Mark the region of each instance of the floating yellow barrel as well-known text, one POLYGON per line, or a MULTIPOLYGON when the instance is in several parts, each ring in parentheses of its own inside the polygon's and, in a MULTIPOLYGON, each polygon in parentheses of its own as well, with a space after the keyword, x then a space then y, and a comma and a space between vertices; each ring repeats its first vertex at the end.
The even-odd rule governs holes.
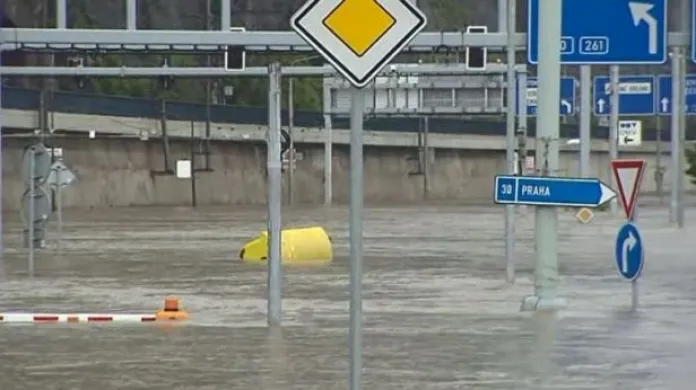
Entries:
MULTIPOLYGON (((321 227, 308 227, 304 228, 283 229, 281 233, 281 242, 282 264, 287 265, 323 265, 331 263, 333 256, 331 239, 325 230, 321 227)), ((268 236, 267 232, 262 232, 259 236, 245 243, 240 252, 240 259, 245 262, 250 263, 266 263, 268 256, 267 250, 268 240, 268 236)))

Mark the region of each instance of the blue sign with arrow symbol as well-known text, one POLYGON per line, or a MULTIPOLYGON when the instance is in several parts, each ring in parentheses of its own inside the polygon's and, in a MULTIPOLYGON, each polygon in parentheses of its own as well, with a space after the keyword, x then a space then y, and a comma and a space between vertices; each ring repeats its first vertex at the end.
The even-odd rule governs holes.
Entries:
POLYGON ((615 256, 618 270, 621 276, 626 279, 632 281, 637 279, 640 275, 642 271, 644 260, 644 250, 641 236, 636 226, 629 222, 620 227, 617 237, 615 251, 615 256))
MULTIPOLYGON (((577 80, 573 77, 561 77, 560 84, 560 107, 559 111, 561 116, 571 115, 571 116, 575 114, 575 100, 577 80)), ((527 84, 525 96, 526 97, 527 113, 528 116, 537 116, 538 100, 538 79, 535 77, 529 77, 527 80, 527 84)), ((516 114, 520 116, 520 104, 519 99, 516 99, 516 114)), ((518 90, 520 87, 520 83, 518 78, 517 86, 518 90)))
MULTIPOLYGON (((644 115, 654 115, 656 111, 656 98, 655 77, 651 76, 622 76, 619 80, 618 90, 619 94, 619 114, 635 116, 644 115)), ((610 78, 605 76, 594 77, 593 88, 594 114, 598 116, 603 116, 610 115, 611 111, 611 107, 610 102, 612 93, 611 89, 610 78)))
MULTIPOLYGON (((659 64, 667 61, 667 0, 564 0, 562 4, 561 59, 562 64, 659 64)), ((529 28, 527 48, 528 59, 531 64, 537 64, 539 52, 539 19, 547 16, 539 14, 539 5, 542 0, 528 0, 528 24, 529 28)))
POLYGON ((616 192, 597 179, 589 179, 558 177, 504 176, 497 176, 495 180, 494 199, 495 204, 507 204, 568 207, 597 207, 616 197, 616 192))
MULTIPOLYGON (((657 96, 658 94, 657 103, 658 113, 661 115, 671 115, 673 107, 671 103, 672 99, 672 79, 671 75, 659 75, 657 84, 658 86, 657 96)), ((686 75, 685 96, 685 109, 687 115, 696 115, 696 75, 690 74, 686 75)))

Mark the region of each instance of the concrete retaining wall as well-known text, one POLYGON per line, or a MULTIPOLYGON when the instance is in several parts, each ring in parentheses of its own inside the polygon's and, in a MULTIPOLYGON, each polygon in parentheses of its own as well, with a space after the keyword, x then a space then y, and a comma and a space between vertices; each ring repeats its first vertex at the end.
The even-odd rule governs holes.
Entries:
MULTIPOLYGON (((77 138, 57 138, 55 146, 64 148, 64 160, 78 176, 78 184, 64 191, 64 203, 66 207, 92 208, 139 205, 188 205, 191 201, 191 184, 189 180, 156 172, 164 169, 162 145, 159 140, 143 141, 131 138, 99 138, 91 140, 85 137, 77 138)), ((197 172, 197 195, 199 204, 263 204, 266 198, 266 162, 265 145, 259 142, 215 141, 212 145, 211 162, 212 172, 197 172)), ((469 203, 470 202, 491 202, 493 176, 505 170, 503 150, 463 149, 450 149, 439 147, 434 150, 428 178, 427 200, 469 203)), ((365 146, 365 198, 368 203, 405 202, 419 202, 425 199, 423 175, 412 175, 417 168, 417 148, 403 146, 365 146)), ((316 204, 323 203, 323 145, 314 143, 299 143, 296 148, 303 156, 296 169, 296 194, 299 202, 316 204)), ((19 139, 5 139, 3 147, 3 199, 5 209, 17 209, 24 187, 21 170, 22 149, 31 141, 19 139)), ((334 146, 333 165, 333 183, 334 201, 344 204, 348 199, 349 168, 348 145, 338 143, 334 146)), ((640 153, 622 153, 623 158, 641 157, 649 159, 650 170, 646 174, 642 191, 655 192, 654 169, 654 154, 640 153)), ((561 157, 561 176, 578 176, 577 152, 565 151, 561 157)), ((597 176, 610 183, 607 154, 602 152, 593 154, 592 163, 597 176)), ((190 149, 187 139, 171 141, 172 168, 176 159, 189 159, 190 149)), ((201 167, 202 157, 197 162, 201 167)))

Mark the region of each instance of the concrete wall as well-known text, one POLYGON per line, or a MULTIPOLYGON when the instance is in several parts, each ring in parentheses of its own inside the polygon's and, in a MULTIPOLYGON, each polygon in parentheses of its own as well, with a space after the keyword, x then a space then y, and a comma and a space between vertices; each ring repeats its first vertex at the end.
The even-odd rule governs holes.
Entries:
MULTIPOLYGON (((55 138, 55 146, 64 148, 64 160, 78 176, 78 183, 64 192, 64 206, 69 207, 92 208, 137 205, 188 205, 191 201, 191 184, 189 180, 156 172, 164 169, 162 145, 159 140, 143 141, 131 138, 98 138, 55 138)), ((263 204, 266 198, 266 162, 265 145, 259 142, 215 141, 212 146, 211 161, 212 172, 197 172, 197 195, 199 204, 263 204)), ((428 200, 460 202, 491 202, 493 176, 505 170, 503 150, 439 148, 434 150, 428 178, 428 200)), ((425 199, 423 175, 412 175, 417 167, 417 148, 405 146, 372 146, 365 147, 365 198, 368 203, 404 202, 419 202, 425 199)), ((299 202, 318 204, 323 201, 323 145, 314 143, 297 144, 297 149, 303 156, 296 169, 296 194, 299 202)), ((23 148, 31 143, 28 139, 5 139, 3 147, 3 200, 5 209, 17 209, 24 188, 21 159, 23 148)), ((348 145, 337 143, 334 147, 333 172, 334 199, 338 203, 346 203, 348 199, 349 167, 348 145)), ((643 153, 622 153, 625 158, 648 158, 650 170, 646 174, 642 191, 655 192, 654 169, 654 154, 643 153)), ((565 151, 561 157, 561 176, 578 176, 577 152, 565 151)), ((592 162, 595 175, 610 183, 607 153, 593 154, 592 162)), ((171 141, 172 168, 176 159, 189 159, 190 148, 188 140, 171 141)), ((202 156, 197 163, 201 167, 202 156)))

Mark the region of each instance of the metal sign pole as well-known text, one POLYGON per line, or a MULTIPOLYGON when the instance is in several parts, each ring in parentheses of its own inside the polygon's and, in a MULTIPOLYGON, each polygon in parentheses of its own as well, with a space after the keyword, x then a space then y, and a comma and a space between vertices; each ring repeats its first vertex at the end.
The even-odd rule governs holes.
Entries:
MULTIPOLYGON (((507 128, 506 135, 506 159, 508 174, 515 174, 515 167, 517 163, 515 157, 515 118, 516 96, 515 91, 516 87, 526 92, 527 85, 517 85, 515 74, 515 56, 516 54, 512 34, 508 34, 507 45, 507 102, 506 124, 507 128)), ((507 281, 511 283, 515 282, 515 205, 509 205, 505 207, 505 238, 506 270, 507 281)), ((508 0, 507 9, 507 25, 501 24, 500 28, 506 28, 510 32, 515 32, 515 0, 508 0)))
POLYGON ((330 114, 331 108, 331 88, 325 85, 323 89, 324 130, 325 132, 324 139, 324 168, 323 172, 324 178, 324 189, 323 193, 325 205, 331 205, 333 196, 332 193, 332 119, 330 114))
POLYGON ((591 166, 590 162, 591 154, 591 127, 592 107, 591 84, 592 86, 591 71, 591 65, 580 65, 580 103, 581 107, 580 116, 579 136, 580 142, 580 176, 584 178, 591 178, 591 166))
MULTIPOLYGON (((4 235, 3 232, 3 220, 2 216, 3 212, 3 181, 2 177, 3 167, 2 161, 3 159, 2 134, 3 122, 3 118, 2 109, 0 108, 0 271, 0 275, 4 274, 4 268, 3 253, 4 249, 3 240, 4 235)), ((0 74, 0 107, 2 106, 2 101, 1 97, 2 93, 2 74, 0 74)), ((2 50, 0 49, 0 65, 2 58, 2 50)), ((0 48, 3 42, 2 36, 0 38, 0 48)), ((2 16, 3 10, 0 10, 0 16, 2 16)))
POLYGON ((281 184, 282 180, 281 141, 280 101, 281 90, 280 81, 281 69, 279 63, 269 64, 269 122, 267 156, 268 180, 268 261, 268 304, 267 321, 269 326, 280 326, 282 319, 282 273, 281 264, 282 260, 281 231, 281 184))
POLYGON ((58 224, 57 232, 58 238, 57 243, 59 252, 62 250, 63 229, 62 206, 62 193, 63 187, 61 179, 61 173, 62 169, 55 170, 57 184, 56 189, 56 208, 58 224))
POLYGON ((35 223, 36 215, 35 217, 36 197, 36 169, 35 152, 33 148, 29 149, 30 157, 29 171, 31 176, 29 182, 29 199, 28 222, 28 275, 33 277, 35 268, 34 262, 35 240, 35 223))
MULTIPOLYGON (((637 311, 639 307, 639 293, 638 278, 634 278, 631 282, 631 306, 633 311, 637 311)), ((629 223, 630 222, 635 224, 637 217, 637 205, 636 207, 636 211, 634 211, 633 219, 629 219, 629 223)))
POLYGON ((688 68, 687 61, 688 51, 684 50, 682 55, 679 56, 679 82, 680 110, 678 111, 679 119, 678 137, 674 140, 678 151, 678 163, 676 189, 677 219, 677 224, 679 228, 683 228, 685 223, 684 187, 685 175, 684 146, 686 127, 686 110, 683 108, 687 105, 686 98, 686 76, 688 68))
MULTIPOLYGON (((559 153, 558 147, 559 135, 560 68, 561 14, 561 1, 541 1, 540 8, 539 26, 540 31, 538 77, 538 102, 537 159, 542 177, 557 174, 559 153)), ((558 266, 558 215, 556 207, 542 206, 535 209, 535 234, 537 253, 535 272, 535 310, 556 309, 560 306, 557 302, 558 266)))
MULTIPOLYGON (((620 85, 619 74, 619 67, 613 64, 610 68, 610 81, 611 89, 610 104, 611 108, 610 115, 610 120, 609 143, 608 148, 610 161, 616 160, 618 157, 618 134, 619 108, 620 85)), ((618 201, 615 199, 610 202, 610 210, 613 215, 617 215, 618 211, 618 201)), ((613 176, 610 166, 609 177, 613 176)))
POLYGON ((350 390, 362 390, 362 284, 363 262, 363 163, 363 118, 365 101, 364 90, 353 88, 351 96, 351 114, 350 119, 351 123, 350 146, 350 197, 349 220, 350 242, 350 310, 349 331, 350 377, 350 390))
POLYGON ((679 228, 683 227, 679 223, 678 187, 679 177, 683 173, 680 169, 681 165, 681 152, 679 139, 680 137, 680 123, 681 115, 679 115, 679 111, 684 105, 681 99, 679 82, 680 68, 681 62, 679 58, 681 55, 681 48, 675 47, 672 52, 671 59, 672 92, 671 129, 671 173, 672 177, 671 192, 670 217, 670 222, 676 222, 679 228))
POLYGON ((288 153, 288 186, 289 204, 294 207, 295 201, 295 160, 294 127, 294 80, 291 76, 288 81, 288 133, 290 137, 288 153))
MULTIPOLYGON (((524 175, 526 166, 527 154, 528 131, 527 133, 528 110, 526 88, 518 88, 517 99, 517 103, 519 107, 518 119, 518 130, 517 128, 518 140, 518 162, 520 175, 524 175)), ((519 85, 527 85, 528 79, 526 70, 517 71, 517 76, 519 85)))

